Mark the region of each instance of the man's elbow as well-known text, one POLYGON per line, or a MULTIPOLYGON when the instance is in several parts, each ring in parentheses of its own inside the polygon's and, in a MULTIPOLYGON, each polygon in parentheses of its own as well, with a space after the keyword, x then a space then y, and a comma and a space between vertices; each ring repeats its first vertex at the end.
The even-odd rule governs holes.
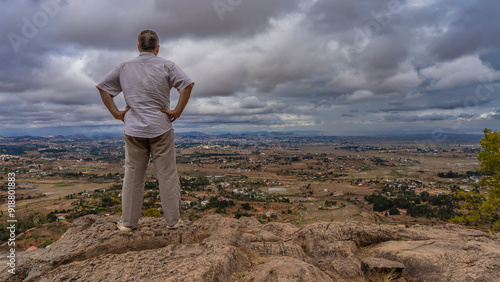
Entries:
POLYGON ((194 82, 192 83, 185 88, 187 91, 191 92, 191 90, 192 90, 194 86, 194 82))
POLYGON ((97 87, 96 87, 98 90, 101 96, 101 97, 105 97, 110 96, 112 99, 113 97, 113 96, 105 91, 97 87))
POLYGON ((193 87, 194 87, 194 82, 184 88, 180 93, 181 95, 183 94, 190 95, 191 92, 193 87))

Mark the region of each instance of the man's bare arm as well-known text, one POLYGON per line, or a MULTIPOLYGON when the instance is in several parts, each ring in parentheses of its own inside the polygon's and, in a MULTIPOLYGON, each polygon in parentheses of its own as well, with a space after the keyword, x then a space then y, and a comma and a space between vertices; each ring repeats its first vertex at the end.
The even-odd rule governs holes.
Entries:
POLYGON ((105 91, 98 88, 96 89, 98 89, 101 96, 101 98, 104 104, 115 119, 119 120, 124 121, 124 117, 126 112, 131 109, 128 107, 122 111, 118 110, 112 96, 108 93, 105 91))
POLYGON ((174 110, 166 110, 162 109, 161 111, 167 114, 172 122, 174 121, 181 116, 182 113, 189 100, 192 89, 194 85, 194 83, 193 83, 186 87, 180 92, 180 96, 177 104, 174 110))

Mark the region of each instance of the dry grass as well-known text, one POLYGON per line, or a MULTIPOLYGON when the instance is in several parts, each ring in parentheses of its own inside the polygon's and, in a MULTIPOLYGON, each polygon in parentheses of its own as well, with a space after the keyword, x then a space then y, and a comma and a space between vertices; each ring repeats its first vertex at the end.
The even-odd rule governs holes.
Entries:
POLYGON ((370 276, 368 281, 375 282, 390 282, 400 278, 400 277, 394 270, 388 273, 372 273, 370 276))
POLYGON ((211 233, 206 230, 202 230, 197 232, 194 237, 194 241, 197 243, 202 243, 204 239, 205 239, 211 236, 211 233))

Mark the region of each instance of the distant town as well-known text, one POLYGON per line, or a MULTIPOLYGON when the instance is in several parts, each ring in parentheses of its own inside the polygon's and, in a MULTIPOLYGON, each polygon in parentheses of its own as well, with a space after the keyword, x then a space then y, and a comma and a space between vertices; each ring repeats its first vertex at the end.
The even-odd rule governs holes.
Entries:
MULTIPOLYGON (((481 176, 476 154, 480 149, 478 135, 449 135, 447 139, 433 142, 432 136, 380 137, 303 136, 277 133, 235 134, 210 134, 193 132, 176 135, 177 166, 182 187, 181 218, 194 221, 206 215, 216 213, 229 217, 255 217, 263 223, 273 221, 288 222, 298 226, 314 222, 352 220, 382 224, 402 224, 408 226, 416 224, 446 224, 459 210, 455 194, 460 191, 478 190, 477 184, 481 176)), ((105 216, 121 214, 121 192, 124 168, 124 137, 55 136, 41 137, 24 136, 20 137, 0 137, 0 211, 2 231, 7 219, 7 173, 16 173, 16 214, 18 218, 17 245, 24 249, 47 247, 61 236, 75 218, 88 214, 105 216)), ((145 185, 142 217, 162 217, 162 212, 153 163, 149 165, 145 185)), ((0 238, 2 248, 6 249, 7 233, 0 238)))

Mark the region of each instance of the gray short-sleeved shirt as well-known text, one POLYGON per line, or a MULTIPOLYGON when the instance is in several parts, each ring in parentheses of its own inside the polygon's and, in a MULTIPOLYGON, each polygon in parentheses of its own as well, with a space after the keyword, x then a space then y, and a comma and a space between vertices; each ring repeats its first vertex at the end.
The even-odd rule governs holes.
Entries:
POLYGON ((96 87, 110 94, 114 97, 123 91, 124 97, 127 104, 131 109, 124 116, 125 134, 131 136, 136 137, 151 138, 156 137, 172 129, 172 123, 165 113, 161 112, 161 109, 170 109, 170 88, 176 88, 179 92, 194 82, 174 63, 148 52, 141 52, 140 55, 117 66, 109 73, 105 77, 96 87))

